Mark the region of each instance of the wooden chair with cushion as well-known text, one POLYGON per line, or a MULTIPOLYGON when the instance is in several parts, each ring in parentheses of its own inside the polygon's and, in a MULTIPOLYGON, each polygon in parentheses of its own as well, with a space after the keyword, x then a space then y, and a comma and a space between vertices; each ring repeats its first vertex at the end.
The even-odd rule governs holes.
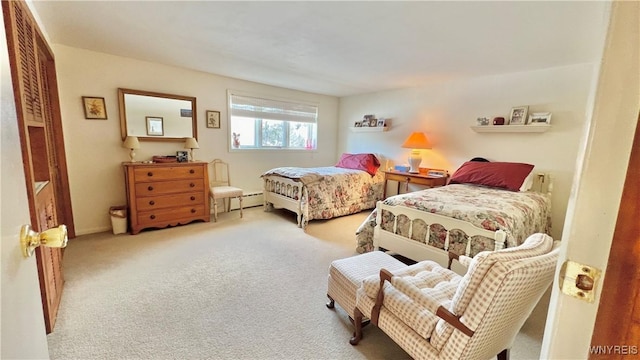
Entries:
POLYGON ((238 198, 239 202, 240 217, 243 218, 243 206, 242 201, 243 189, 231 186, 229 171, 229 164, 220 159, 215 159, 209 163, 208 167, 210 183, 210 189, 209 194, 214 210, 214 221, 217 221, 218 204, 218 200, 222 199, 225 211, 230 212, 231 198, 238 198))
POLYGON ((558 245, 547 234, 532 234, 522 245, 491 252, 481 252, 473 258, 460 257, 460 262, 469 267, 467 272, 463 277, 431 261, 425 261, 397 270, 389 271, 382 269, 379 274, 365 278, 356 294, 355 326, 356 332, 350 343, 355 346, 362 337, 361 323, 364 316, 370 318, 372 323, 380 328, 415 359, 488 359, 496 356, 500 359, 508 359, 509 351, 518 332, 544 293, 552 282, 558 257, 558 245))

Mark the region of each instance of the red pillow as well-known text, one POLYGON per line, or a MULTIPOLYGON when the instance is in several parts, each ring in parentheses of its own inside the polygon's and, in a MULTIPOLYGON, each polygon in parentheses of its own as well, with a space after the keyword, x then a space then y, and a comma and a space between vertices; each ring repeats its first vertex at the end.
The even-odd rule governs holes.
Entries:
POLYGON ((351 154, 343 153, 339 161, 335 166, 337 167, 344 168, 362 170, 367 172, 372 176, 376 174, 376 172, 380 165, 379 161, 375 155, 371 154, 351 154))
POLYGON ((476 162, 470 161, 464 163, 452 176, 450 183, 466 183, 506 189, 513 191, 519 191, 523 183, 534 167, 534 165, 522 163, 496 162, 476 162))

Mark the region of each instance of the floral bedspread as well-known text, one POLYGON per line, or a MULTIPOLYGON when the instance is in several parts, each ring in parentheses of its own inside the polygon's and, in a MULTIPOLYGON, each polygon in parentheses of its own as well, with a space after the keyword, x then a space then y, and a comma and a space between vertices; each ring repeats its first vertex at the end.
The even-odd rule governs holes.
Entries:
POLYGON ((314 219, 326 219, 355 213, 365 210, 375 208, 377 201, 382 200, 383 196, 384 173, 380 170, 373 177, 365 171, 329 166, 331 167, 301 168, 288 168, 286 177, 293 178, 294 174, 302 175, 313 174, 317 177, 317 181, 308 181, 305 185, 301 201, 302 213, 304 223, 314 219))
MULTIPOLYGON (((385 200, 384 204, 395 205, 401 205, 466 221, 485 229, 493 231, 501 229, 507 233, 507 248, 519 245, 530 235, 537 232, 550 233, 551 204, 549 196, 545 194, 532 192, 515 192, 486 187, 463 184, 452 184, 442 187, 434 188, 390 197, 385 200)), ((376 211, 375 209, 356 231, 357 249, 359 253, 373 251, 373 230, 376 224, 376 211)), ((489 241, 478 241, 472 248, 472 256, 483 250, 493 250, 493 243, 489 241)), ((433 239, 428 239, 429 245, 444 248, 444 238, 436 233, 433 239)), ((460 254, 464 247, 463 240, 451 240, 451 250, 460 254)), ((388 229, 393 221, 393 215, 384 213, 382 227, 388 229)), ((404 236, 408 233, 408 220, 405 224, 399 222, 397 233, 404 236)))
POLYGON ((321 180, 325 177, 316 170, 325 168, 311 168, 289 167, 278 167, 265 172, 262 176, 271 175, 276 175, 291 179, 299 181, 306 185, 321 180))

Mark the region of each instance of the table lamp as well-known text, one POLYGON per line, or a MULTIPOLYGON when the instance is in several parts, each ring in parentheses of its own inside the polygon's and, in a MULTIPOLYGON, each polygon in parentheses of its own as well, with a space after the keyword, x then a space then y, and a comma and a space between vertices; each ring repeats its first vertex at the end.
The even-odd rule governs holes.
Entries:
POLYGON ((431 149, 431 145, 425 134, 421 132, 413 132, 405 141, 402 145, 403 148, 408 148, 412 149, 411 154, 408 159, 410 166, 409 173, 419 173, 419 166, 422 160, 422 157, 420 151, 422 149, 431 149))
POLYGON ((130 149, 130 159, 131 163, 136 162, 134 158, 135 156, 135 149, 139 149, 140 145, 137 137, 135 136, 127 136, 124 142, 123 143, 122 147, 130 149))
POLYGON ((195 139, 196 138, 186 138, 184 146, 185 149, 189 149, 190 152, 189 153, 190 161, 194 161, 193 150, 193 149, 197 149, 200 147, 195 139))

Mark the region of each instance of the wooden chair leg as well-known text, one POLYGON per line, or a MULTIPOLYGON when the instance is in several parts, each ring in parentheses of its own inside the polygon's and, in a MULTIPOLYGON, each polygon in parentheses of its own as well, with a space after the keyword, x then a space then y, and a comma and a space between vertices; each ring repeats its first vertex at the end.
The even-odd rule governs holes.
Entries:
POLYGON ((241 196, 237 199, 239 199, 240 215, 241 219, 243 216, 243 197, 241 196))
POLYGON ((510 350, 511 349, 504 349, 504 350, 500 352, 497 356, 497 359, 500 360, 509 360, 510 350))
POLYGON ((355 329, 354 336, 350 339, 349 343, 354 346, 357 345, 362 338, 362 329, 363 323, 362 325, 363 316, 362 312, 356 307, 354 310, 354 325, 355 329))
POLYGON ((217 199, 215 199, 213 200, 214 204, 214 221, 217 222, 217 217, 218 203, 217 199))

